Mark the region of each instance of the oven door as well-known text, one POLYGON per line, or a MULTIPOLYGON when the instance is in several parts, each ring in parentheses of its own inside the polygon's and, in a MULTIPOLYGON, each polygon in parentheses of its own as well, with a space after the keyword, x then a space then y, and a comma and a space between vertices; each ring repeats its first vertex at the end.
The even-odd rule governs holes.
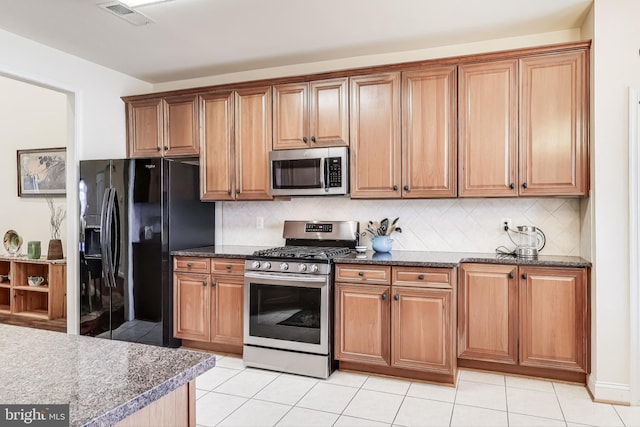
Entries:
POLYGON ((244 288, 244 344, 326 355, 329 351, 329 288, 330 280, 328 275, 307 275, 291 273, 287 274, 245 271, 244 288))

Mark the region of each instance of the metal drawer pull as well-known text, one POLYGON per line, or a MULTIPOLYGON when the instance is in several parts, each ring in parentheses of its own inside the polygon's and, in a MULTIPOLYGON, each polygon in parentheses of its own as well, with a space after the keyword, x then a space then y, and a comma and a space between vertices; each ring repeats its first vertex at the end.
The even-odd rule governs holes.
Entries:
POLYGON ((226 265, 226 269, 229 269, 227 270, 231 269, 232 266, 230 265, 226 265))
POLYGON ((424 275, 420 274, 419 276, 418 274, 418 279, 420 280, 424 280, 424 275))
POLYGON ((362 271, 358 272, 358 275, 361 277, 365 276, 364 275, 364 273, 365 272, 362 271))
POLYGON ((193 264, 189 262, 188 264, 187 262, 187 267, 190 268, 194 265, 193 264))
POLYGON ((528 277, 526 273, 523 273, 522 276, 523 279, 527 279, 527 277, 528 277))
POLYGON ((383 299, 381 300, 386 300, 387 296, 386 293, 383 293, 381 297, 383 299))
POLYGON ((217 281, 212 281, 211 286, 214 287, 215 287, 217 283, 215 282, 217 281))
POLYGON ((207 281, 203 281, 202 284, 205 288, 207 285, 207 281))
POLYGON ((399 300, 399 295, 397 294, 394 295, 394 300, 397 301, 399 300))
POLYGON ((514 276, 513 272, 510 272, 508 277, 510 278, 508 279, 513 279, 514 277, 514 276))

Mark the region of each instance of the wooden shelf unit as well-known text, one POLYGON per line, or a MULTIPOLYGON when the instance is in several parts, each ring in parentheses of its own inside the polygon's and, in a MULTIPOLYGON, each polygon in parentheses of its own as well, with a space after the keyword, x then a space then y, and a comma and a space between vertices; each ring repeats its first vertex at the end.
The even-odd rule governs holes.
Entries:
POLYGON ((56 260, 52 261, 44 259, 31 260, 25 257, 8 257, 0 256, 0 274, 6 276, 10 275, 11 279, 0 282, 0 312, 21 316, 52 320, 66 317, 65 307, 66 287, 66 262, 62 260, 56 260), (41 286, 28 286, 28 276, 41 276, 46 279, 41 286))

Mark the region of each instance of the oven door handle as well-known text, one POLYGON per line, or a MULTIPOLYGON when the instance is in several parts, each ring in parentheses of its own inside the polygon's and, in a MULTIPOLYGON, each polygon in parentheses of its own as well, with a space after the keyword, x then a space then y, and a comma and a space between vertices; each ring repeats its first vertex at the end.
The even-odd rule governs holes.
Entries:
MULTIPOLYGON (((276 280, 286 282, 300 282, 300 281, 316 283, 326 283, 329 276, 319 275, 313 275, 297 274, 293 273, 289 274, 265 273, 259 272, 253 272, 249 271, 244 273, 244 278, 251 278, 265 280, 276 280)), ((301 286, 305 286, 302 283, 301 286)))

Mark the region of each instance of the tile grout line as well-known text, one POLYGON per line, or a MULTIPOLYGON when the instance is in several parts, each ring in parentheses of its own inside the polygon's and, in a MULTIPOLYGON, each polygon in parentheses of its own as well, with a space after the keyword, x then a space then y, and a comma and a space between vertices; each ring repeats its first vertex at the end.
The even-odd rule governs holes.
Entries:
POLYGON ((620 414, 616 408, 617 405, 613 405, 612 403, 611 407, 612 406, 614 411, 622 423, 622 425, 626 427, 626 424, 622 418, 620 414))
POLYGON ((552 384, 558 405, 560 408, 561 413, 566 426, 567 424, 568 426, 568 422, 564 413, 564 412, 556 387, 555 383, 552 382, 552 384))
MULTIPOLYGON (((316 380, 313 386, 308 389, 294 404, 290 406, 289 410, 288 410, 278 419, 274 425, 275 426, 283 420, 293 409, 297 407, 296 405, 318 384, 320 383, 320 380, 316 380)), ((309 409, 307 408, 301 408, 300 406, 300 409, 309 409)), ((255 398, 255 400, 259 400, 261 399, 255 398)), ((276 402, 270 402, 273 403, 278 403, 276 402)))
POLYGON ((449 423, 449 427, 451 427, 453 416, 455 409, 458 391, 461 374, 460 376, 460 370, 458 370, 458 374, 456 380, 455 387, 454 400, 453 398, 451 413, 449 423))
POLYGON ((410 381, 409 382, 409 386, 405 392, 403 396, 403 398, 401 402, 391 423, 390 424, 391 426, 395 425, 395 422, 400 411, 407 397, 408 392, 414 382, 410 381))

